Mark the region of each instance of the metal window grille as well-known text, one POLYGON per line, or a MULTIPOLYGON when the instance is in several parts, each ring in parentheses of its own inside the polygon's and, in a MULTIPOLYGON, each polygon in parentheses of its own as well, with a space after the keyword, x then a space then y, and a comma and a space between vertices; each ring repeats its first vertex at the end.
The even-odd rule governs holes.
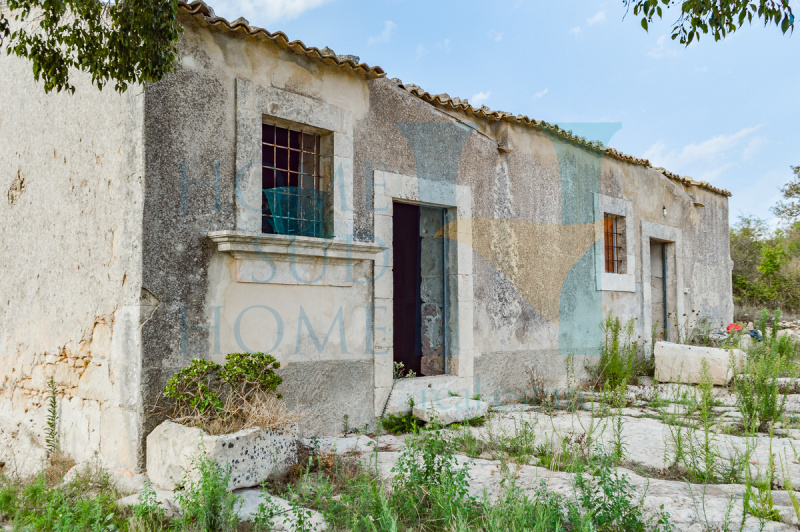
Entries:
POLYGON ((605 271, 609 273, 621 273, 622 255, 621 243, 622 237, 619 226, 619 217, 611 214, 604 214, 604 225, 605 265, 605 271))
POLYGON ((321 140, 320 135, 269 124, 262 124, 262 232, 266 233, 308 236, 323 236, 322 220, 324 199, 321 189, 322 175, 320 165, 321 140))

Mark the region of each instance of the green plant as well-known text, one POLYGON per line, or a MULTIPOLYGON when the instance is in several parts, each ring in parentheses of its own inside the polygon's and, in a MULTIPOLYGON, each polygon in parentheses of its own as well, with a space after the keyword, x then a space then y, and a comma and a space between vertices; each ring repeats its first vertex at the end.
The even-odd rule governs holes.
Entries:
POLYGON ((204 359, 194 359, 189 365, 178 372, 168 381, 163 395, 171 400, 164 413, 169 417, 186 424, 198 426, 213 434, 234 432, 249 427, 278 428, 294 424, 305 416, 297 410, 288 412, 277 390, 283 379, 274 372, 281 366, 271 355, 262 353, 231 353, 226 356, 225 366, 204 359))
POLYGON ((789 390, 786 386, 782 392, 778 380, 787 367, 787 362, 786 358, 776 353, 766 353, 762 355, 749 356, 740 369, 740 373, 735 376, 734 387, 737 397, 737 405, 742 414, 744 426, 746 431, 767 430, 768 426, 781 418, 785 410, 786 397, 789 390))
POLYGON ((156 493, 149 481, 147 481, 143 490, 139 495, 137 504, 132 507, 132 514, 129 519, 128 524, 129 530, 137 532, 157 532, 163 530, 168 527, 165 510, 157 498, 156 493))
POLYGON ((774 506, 774 501, 772 493, 772 486, 774 478, 775 469, 774 456, 772 452, 772 439, 770 436, 770 454, 768 467, 766 472, 759 471, 754 479, 748 466, 747 470, 746 481, 745 483, 746 487, 743 496, 743 500, 744 514, 748 513, 761 519, 766 519, 776 521, 781 521, 781 514, 774 506), (753 487, 757 489, 753 493, 753 487))
POLYGON ((415 404, 413 397, 409 397, 408 401, 409 411, 401 414, 390 414, 380 419, 380 427, 390 433, 396 435, 408 433, 416 433, 424 426, 424 422, 417 419, 413 414, 413 408, 415 404))
POLYGON ((458 465, 452 446, 443 438, 438 428, 430 432, 406 440, 406 450, 401 454, 392 470, 395 475, 391 497, 401 518, 419 522, 423 519, 444 524, 466 503, 474 503, 473 499, 467 496, 468 489, 469 469, 468 464, 458 465))
POLYGON ((59 445, 58 438, 58 405, 57 400, 59 392, 53 377, 50 377, 47 383, 48 397, 48 407, 46 423, 47 429, 47 433, 45 441, 46 445, 47 457, 52 456, 57 453, 59 445))
POLYGON ((179 371, 168 381, 164 391, 164 396, 174 400, 181 406, 187 406, 201 413, 205 413, 211 410, 220 410, 224 407, 219 394, 218 373, 223 367, 211 361, 200 359, 193 359, 189 365, 179 371))
POLYGON ((204 450, 199 457, 192 462, 193 472, 186 472, 184 479, 184 490, 176 494, 176 499, 181 508, 181 516, 177 523, 179 529, 186 532, 217 531, 222 532, 235 531, 239 521, 236 511, 241 504, 240 497, 228 491, 231 471, 209 460, 204 450))
POLYGON ((85 530, 94 532, 118 530, 124 526, 124 521, 115 504, 118 494, 109 481, 107 473, 86 471, 81 473, 68 483, 62 483, 60 478, 49 480, 45 471, 40 472, 33 481, 25 483, 4 478, 0 479, 0 515, 11 523, 14 530, 67 532, 77 530, 85 530))
POLYGON ((259 353, 231 353, 226 356, 226 364, 219 370, 218 375, 219 380, 228 384, 231 388, 244 396, 248 396, 255 392, 276 393, 280 397, 277 393, 277 387, 281 384, 283 379, 275 373, 276 369, 280 368, 280 364, 271 354, 259 353))
POLYGON ((613 390, 617 388, 623 382, 627 383, 632 382, 635 377, 647 372, 644 367, 649 365, 646 358, 638 356, 639 345, 634 339, 634 319, 629 320, 623 327, 619 319, 615 317, 609 312, 602 322, 601 327, 604 339, 598 364, 586 366, 587 371, 594 380, 597 388, 602 389, 606 387, 613 390))
MULTIPOLYGON (((579 471, 574 478, 574 484, 578 499, 583 507, 591 512, 592 519, 598 531, 644 531, 652 527, 653 523, 646 519, 642 507, 634 501, 635 489, 628 478, 613 466, 614 459, 599 449, 594 453, 597 459, 591 470, 591 477, 585 477, 583 471, 579 471)), ((669 514, 664 511, 662 506, 661 512, 656 516, 655 528, 661 530, 672 530, 669 514)))

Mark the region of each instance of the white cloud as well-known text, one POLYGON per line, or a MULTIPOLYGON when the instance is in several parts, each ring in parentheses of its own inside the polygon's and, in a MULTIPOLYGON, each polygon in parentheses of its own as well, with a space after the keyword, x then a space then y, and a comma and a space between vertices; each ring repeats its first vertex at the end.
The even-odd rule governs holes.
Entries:
POLYGON ((480 106, 491 96, 491 91, 482 91, 478 93, 473 95, 470 99, 470 103, 474 106, 480 106))
POLYGON ((545 89, 541 91, 534 94, 533 97, 535 99, 539 99, 545 96, 548 92, 548 88, 545 88, 545 89))
POLYGON ((753 137, 749 142, 742 152, 742 158, 745 162, 751 159, 767 144, 767 139, 763 137, 753 137))
POLYGON ((604 11, 601 11, 596 14, 587 20, 587 25, 591 26, 597 24, 604 22, 606 17, 604 11))
POLYGON ((503 34, 502 32, 498 32, 492 29, 487 34, 488 38, 496 42, 498 42, 503 39, 503 34))
POLYGON ((383 31, 378 35, 369 37, 368 44, 371 46, 375 44, 386 43, 390 41, 392 34, 397 27, 397 25, 391 20, 385 21, 385 22, 383 31))
POLYGON ((446 52, 450 52, 451 50, 450 38, 445 38, 442 42, 437 45, 438 47, 442 49, 446 52))
POLYGON ((650 160, 653 165, 664 167, 669 170, 711 182, 717 179, 728 170, 749 159, 758 152, 767 140, 761 137, 754 137, 753 133, 760 129, 761 125, 742 129, 735 133, 718 135, 698 143, 688 144, 679 149, 671 149, 662 141, 655 142, 645 153, 644 157, 650 160))
POLYGON ((267 23, 272 23, 294 19, 298 17, 307 11, 322 6, 332 0, 238 0, 228 1, 224 0, 216 4, 218 14, 233 19, 243 16, 258 24, 267 23))
POLYGON ((579 26, 575 26, 577 27, 574 27, 569 30, 572 35, 577 35, 581 32, 581 28, 579 26))
POLYGON ((648 53, 648 56, 655 58, 675 57, 680 52, 674 47, 670 47, 670 42, 665 34, 657 38, 656 47, 652 48, 648 53))
POLYGON ((419 59, 424 55, 425 55, 427 51, 424 45, 422 44, 417 45, 416 54, 417 59, 419 59))

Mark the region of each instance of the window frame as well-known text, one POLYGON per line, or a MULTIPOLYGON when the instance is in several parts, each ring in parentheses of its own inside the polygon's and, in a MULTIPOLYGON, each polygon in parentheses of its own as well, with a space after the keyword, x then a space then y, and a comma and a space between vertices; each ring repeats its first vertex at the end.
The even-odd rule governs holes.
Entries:
POLYGON ((324 218, 331 226, 325 230, 325 239, 317 239, 323 242, 332 240, 341 241, 352 240, 354 232, 353 190, 354 186, 354 135, 355 117, 352 111, 332 104, 278 88, 236 78, 236 122, 235 143, 236 147, 235 188, 235 231, 279 239, 301 238, 290 235, 274 235, 262 233, 262 126, 264 122, 321 134, 323 138, 323 153, 331 157, 328 165, 330 180, 328 199, 325 208, 330 210, 324 218))
POLYGON ((635 220, 633 203, 627 200, 595 193, 595 266, 596 290, 601 291, 636 292, 635 273, 636 269, 635 244, 635 220), (616 248, 618 263, 616 274, 606 270, 606 238, 605 223, 606 215, 613 215, 617 224, 617 237, 616 248))
POLYGON ((261 163, 262 185, 261 207, 262 211, 261 222, 261 234, 287 234, 291 236, 305 236, 315 238, 329 238, 333 236, 332 210, 327 199, 320 207, 319 218, 320 227, 317 235, 306 234, 303 229, 308 223, 315 224, 314 220, 302 217, 301 195, 289 194, 287 201, 296 201, 300 213, 292 211, 293 216, 285 217, 284 223, 301 226, 298 233, 277 233, 274 222, 274 214, 270 212, 266 192, 269 188, 289 187, 308 188, 328 198, 332 190, 333 132, 289 121, 263 115, 261 127, 261 142, 262 156, 261 163), (306 154, 310 154, 313 161, 313 170, 309 173, 303 171, 303 163, 306 154), (304 149, 308 135, 314 137, 314 150, 310 151, 304 149), (286 142, 279 145, 278 130, 286 130, 286 142), (304 175, 311 177, 312 187, 304 187, 301 182, 304 175), (292 148, 292 133, 299 135, 299 148, 292 148), (285 166, 279 163, 279 150, 285 150, 285 166), (268 146, 273 150, 271 164, 265 158, 268 146), (292 152, 297 152, 297 170, 293 171, 292 152), (273 127, 271 143, 266 138, 265 134, 269 127, 273 127), (273 171, 272 186, 265 186, 268 179, 267 173, 273 171), (285 172, 284 184, 279 184, 280 172, 285 172), (296 183, 292 183, 292 174, 296 174, 296 183))

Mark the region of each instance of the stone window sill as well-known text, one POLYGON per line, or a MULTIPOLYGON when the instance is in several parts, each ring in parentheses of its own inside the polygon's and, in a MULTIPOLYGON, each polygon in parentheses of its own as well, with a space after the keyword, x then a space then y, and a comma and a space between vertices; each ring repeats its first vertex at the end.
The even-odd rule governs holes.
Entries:
POLYGON ((208 236, 217 246, 217 251, 230 253, 239 259, 251 259, 263 255, 285 255, 299 257, 317 257, 330 259, 353 260, 374 260, 378 254, 383 252, 388 248, 371 242, 344 241, 340 240, 288 235, 266 234, 254 232, 225 230, 208 232, 208 236))
POLYGON ((598 288, 598 290, 604 291, 635 292, 635 277, 633 273, 622 274, 618 274, 606 272, 602 272, 598 288))

